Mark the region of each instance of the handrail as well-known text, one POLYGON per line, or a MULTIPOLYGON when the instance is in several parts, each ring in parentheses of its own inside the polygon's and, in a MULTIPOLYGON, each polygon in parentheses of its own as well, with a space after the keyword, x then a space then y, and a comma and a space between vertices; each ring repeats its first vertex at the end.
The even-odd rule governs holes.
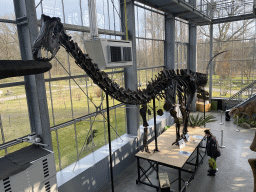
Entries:
MULTIPOLYGON (((235 108, 233 107, 238 106, 240 105, 246 101, 254 96, 256 95, 252 93, 254 92, 252 91, 250 95, 249 93, 247 98, 243 100, 242 98, 242 94, 247 91, 251 89, 252 90, 252 89, 256 84, 256 80, 254 81, 245 87, 243 88, 233 95, 227 100, 226 107, 230 109, 235 108), (236 99, 236 103, 235 101, 236 99), (234 104, 231 104, 232 103, 234 104)), ((256 90, 256 87, 255 88, 256 90)))
POLYGON ((256 79, 255 81, 251 83, 245 87, 243 88, 239 91, 233 95, 231 96, 229 100, 233 99, 234 97, 235 99, 235 96, 239 95, 251 88, 255 83, 256 85, 256 79))

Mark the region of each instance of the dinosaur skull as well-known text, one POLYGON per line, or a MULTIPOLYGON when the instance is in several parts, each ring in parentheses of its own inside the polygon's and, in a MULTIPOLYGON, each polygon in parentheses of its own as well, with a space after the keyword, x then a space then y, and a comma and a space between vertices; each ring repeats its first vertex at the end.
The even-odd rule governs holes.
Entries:
POLYGON ((55 56, 58 51, 60 47, 60 37, 64 30, 63 27, 62 23, 60 22, 60 18, 52 17, 52 18, 43 14, 42 13, 41 20, 41 29, 37 38, 34 42, 32 48, 33 56, 35 60, 44 61, 49 61, 55 56), (51 54, 50 58, 46 58, 38 57, 38 53, 41 49, 45 50, 51 53, 51 54))

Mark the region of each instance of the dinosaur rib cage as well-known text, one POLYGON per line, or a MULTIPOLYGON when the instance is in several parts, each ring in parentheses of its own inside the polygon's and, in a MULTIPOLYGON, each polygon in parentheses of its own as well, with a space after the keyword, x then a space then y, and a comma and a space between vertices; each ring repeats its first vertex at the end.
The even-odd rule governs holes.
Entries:
POLYGON ((105 72, 100 70, 97 64, 92 63, 92 61, 88 54, 84 54, 78 46, 77 43, 74 43, 73 40, 67 39, 62 38, 61 44, 66 50, 75 60, 76 64, 86 72, 88 76, 92 79, 94 83, 98 85, 103 91, 107 93, 112 97, 121 102, 126 104, 137 105, 148 103, 151 99, 156 98, 165 98, 164 90, 172 86, 172 80, 176 80, 179 84, 184 86, 184 82, 188 85, 193 82, 199 87, 204 86, 207 82, 207 75, 202 73, 193 72, 189 70, 185 69, 177 70, 164 70, 159 73, 151 82, 148 82, 146 89, 135 91, 121 87, 117 83, 112 81, 105 72))

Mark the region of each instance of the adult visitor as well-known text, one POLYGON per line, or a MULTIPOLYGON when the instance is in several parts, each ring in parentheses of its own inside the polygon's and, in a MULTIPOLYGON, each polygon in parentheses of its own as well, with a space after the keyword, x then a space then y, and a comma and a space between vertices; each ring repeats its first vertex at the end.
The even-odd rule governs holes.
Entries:
POLYGON ((215 176, 216 173, 218 169, 217 170, 217 166, 216 161, 218 156, 219 157, 221 155, 219 146, 215 136, 213 136, 211 132, 208 129, 204 131, 207 138, 206 149, 207 154, 210 158, 208 162, 209 164, 208 176, 215 176))

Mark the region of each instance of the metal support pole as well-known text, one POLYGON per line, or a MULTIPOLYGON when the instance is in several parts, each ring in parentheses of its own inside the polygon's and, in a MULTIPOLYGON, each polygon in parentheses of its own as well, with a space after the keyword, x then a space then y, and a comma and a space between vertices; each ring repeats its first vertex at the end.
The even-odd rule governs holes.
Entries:
POLYGON ((225 148, 225 146, 223 144, 223 128, 221 131, 221 148, 225 148))
MULTIPOLYGON (((5 143, 5 139, 4 134, 2 123, 1 114, 0 117, 0 126, 2 138, 3 145, 5 143)), ((5 147, 5 155, 7 155, 7 150, 5 147)))
POLYGON ((199 165, 199 144, 197 147, 197 151, 196 164, 196 170, 199 165))
POLYGON ((204 99, 204 120, 205 118, 205 97, 204 99))
MULTIPOLYGON (((41 136, 42 142, 48 145, 47 149, 52 150, 52 143, 49 117, 46 93, 45 89, 44 74, 39 74, 33 75, 24 76, 25 84, 25 88, 28 107, 29 116, 31 129, 31 132, 34 132, 41 136)), ((13 1, 14 4, 16 20, 24 19, 24 22, 18 23, 17 24, 18 35, 20 47, 21 56, 22 60, 33 60, 32 51, 31 45, 37 37, 38 33, 37 19, 35 5, 35 0, 24 0, 22 1, 13 1)))
POLYGON ((156 123, 156 118, 155 103, 155 98, 153 98, 153 104, 154 118, 154 123, 155 137, 155 146, 154 153, 156 151, 160 151, 158 149, 157 142, 157 138, 158 134, 157 136, 157 132, 156 128, 157 130, 156 123))
POLYGON ((97 39, 98 37, 97 19, 96 8, 95 0, 88 0, 89 14, 90 26, 90 30, 91 38, 93 39, 97 39))
POLYGON ((109 106, 108 93, 106 93, 106 100, 107 110, 107 114, 108 130, 109 145, 109 149, 110 163, 110 170, 111 178, 112 192, 114 192, 114 186, 113 175, 112 160, 111 144, 111 140, 110 129, 110 121, 109 110, 109 106))
MULTIPOLYGON (((197 54, 196 50, 197 44, 197 26, 193 23, 189 23, 189 43, 187 51, 188 51, 187 58, 188 58, 187 69, 191 70, 195 72, 197 71, 197 65, 196 67, 197 60, 196 56, 197 54)), ((196 92, 194 96, 193 94, 193 99, 191 105, 191 111, 194 112, 196 111, 196 92)), ((190 0, 189 2, 193 5, 195 5, 196 1, 194 0, 190 0)))
POLYGON ((159 165, 157 161, 156 163, 156 168, 157 172, 156 170, 157 178, 158 180, 159 178, 159 173, 158 175, 159 171, 159 165))
MULTIPOLYGON (((189 35, 188 33, 189 38, 189 42, 187 50, 188 54, 187 55, 187 69, 191 70, 195 72, 197 71, 197 65, 196 67, 197 61, 197 27, 194 23, 190 22, 189 23, 189 35)), ((195 112, 196 110, 196 92, 195 95, 194 94, 193 99, 191 105, 191 112, 195 112)), ((194 8, 196 8, 197 4, 197 0, 189 0, 189 4, 194 8)))
POLYGON ((181 189, 181 169, 179 169, 179 192, 181 189))
POLYGON ((220 125, 221 125, 225 124, 222 122, 222 117, 223 111, 221 111, 221 120, 220 125))
POLYGON ((165 16, 165 33, 164 50, 164 58, 165 68, 168 70, 175 69, 175 17, 172 15, 170 14, 165 16))
POLYGON ((237 129, 234 131, 238 132, 241 130, 239 129, 238 128, 238 116, 236 117, 237 123, 237 129))
MULTIPOLYGON (((127 26, 129 34, 129 40, 132 41, 132 51, 133 65, 130 67, 124 68, 124 78, 125 88, 127 89, 134 90, 134 91, 138 90, 137 73, 137 66, 136 45, 136 40, 135 19, 135 14, 134 12, 135 8, 134 1, 127 1, 126 7, 127 11, 127 19, 128 21, 127 26)), ((126 105, 127 132, 127 133, 138 137, 139 141, 140 139, 140 131, 139 126, 140 128, 139 119, 140 115, 139 114, 139 106, 130 105, 126 105)), ((120 0, 121 20, 122 31, 126 31, 125 24, 126 24, 125 15, 125 4, 124 0, 120 0)), ((127 37, 123 37, 124 40, 127 37)))
POLYGON ((137 157, 137 164, 138 178, 139 183, 140 181, 140 166, 139 157, 137 157))
MULTIPOLYGON (((211 61, 209 68, 209 102, 211 102, 212 96, 212 80, 213 68, 212 63, 211 61)), ((213 56, 213 26, 214 25, 210 24, 210 60, 213 56)))

